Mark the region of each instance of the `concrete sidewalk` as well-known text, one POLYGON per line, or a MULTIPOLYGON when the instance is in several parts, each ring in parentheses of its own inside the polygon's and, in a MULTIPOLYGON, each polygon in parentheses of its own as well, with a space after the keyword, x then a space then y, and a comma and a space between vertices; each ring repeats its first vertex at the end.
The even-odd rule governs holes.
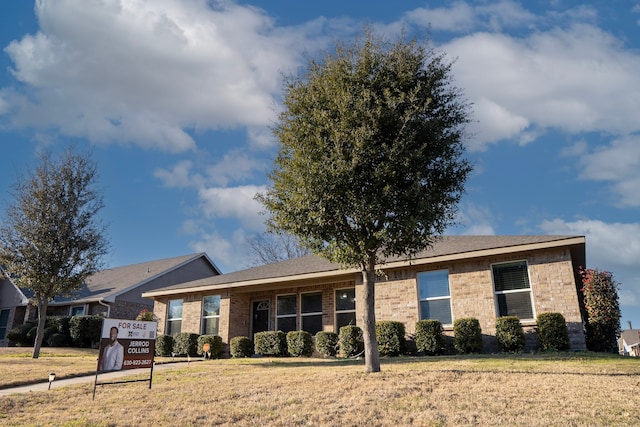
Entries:
MULTIPOLYGON (((139 375, 150 372, 150 369, 131 369, 113 372, 102 373, 98 375, 98 383, 104 383, 120 379, 128 376, 139 375)), ((40 391, 47 391, 49 388, 49 382, 39 383, 3 389, 0 389, 0 396, 7 396, 13 394, 40 391)), ((54 380, 51 384, 51 390, 71 385, 90 383, 93 384, 96 378, 95 374, 82 376, 72 378, 58 379, 54 380)), ((198 361, 198 359, 187 362, 165 363, 154 365, 154 373, 163 370, 180 367, 187 366, 191 363, 198 361)))

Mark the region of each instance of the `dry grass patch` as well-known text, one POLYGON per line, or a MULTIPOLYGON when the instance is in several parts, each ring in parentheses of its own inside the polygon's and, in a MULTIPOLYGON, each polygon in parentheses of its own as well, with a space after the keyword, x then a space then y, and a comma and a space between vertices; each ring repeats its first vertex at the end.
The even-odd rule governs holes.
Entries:
POLYGON ((364 374, 362 362, 307 359, 256 359, 207 361, 155 372, 152 390, 143 382, 98 387, 96 399, 92 401, 93 384, 11 396, 0 399, 0 421, 13 425, 122 426, 141 424, 193 426, 197 425, 352 426, 385 426, 414 425, 419 426, 482 425, 547 426, 640 425, 638 388, 640 384, 640 361, 627 358, 566 355, 558 357, 501 356, 382 359, 382 373, 364 374))

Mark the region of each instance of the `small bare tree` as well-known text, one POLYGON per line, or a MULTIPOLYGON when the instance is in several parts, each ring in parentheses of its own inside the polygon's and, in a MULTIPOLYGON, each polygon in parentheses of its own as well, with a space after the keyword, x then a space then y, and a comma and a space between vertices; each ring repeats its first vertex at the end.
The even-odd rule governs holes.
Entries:
POLYGON ((250 252, 250 266, 257 266, 303 256, 310 254, 310 250, 302 246, 296 237, 284 232, 278 233, 266 232, 252 236, 248 241, 250 252))

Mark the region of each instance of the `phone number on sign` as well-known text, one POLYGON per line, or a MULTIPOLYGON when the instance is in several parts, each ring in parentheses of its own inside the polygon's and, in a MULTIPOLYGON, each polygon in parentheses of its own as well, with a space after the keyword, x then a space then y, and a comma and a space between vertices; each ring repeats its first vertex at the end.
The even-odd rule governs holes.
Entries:
POLYGON ((135 359, 137 360, 125 360, 124 362, 124 366, 142 366, 151 365, 152 361, 150 360, 141 360, 135 359))

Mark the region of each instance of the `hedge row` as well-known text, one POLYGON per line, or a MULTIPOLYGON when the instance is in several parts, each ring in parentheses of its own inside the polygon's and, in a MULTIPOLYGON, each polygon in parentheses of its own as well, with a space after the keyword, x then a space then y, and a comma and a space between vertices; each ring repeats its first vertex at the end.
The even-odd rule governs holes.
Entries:
MULTIPOLYGON (((42 345, 53 347, 67 347, 71 346, 85 348, 95 347, 99 343, 101 332, 103 318, 99 316, 47 316, 45 323, 44 336, 42 345)), ((28 322, 10 330, 7 334, 7 338, 11 346, 28 347, 33 346, 35 341, 37 330, 37 322, 28 322)))
POLYGON ((173 356, 202 356, 214 359, 221 357, 223 348, 222 337, 215 335, 201 335, 193 333, 187 333, 185 332, 174 335, 158 335, 156 339, 155 348, 155 352, 156 356, 166 357, 173 356), (204 348, 205 344, 209 344, 209 351, 205 352, 204 348))

